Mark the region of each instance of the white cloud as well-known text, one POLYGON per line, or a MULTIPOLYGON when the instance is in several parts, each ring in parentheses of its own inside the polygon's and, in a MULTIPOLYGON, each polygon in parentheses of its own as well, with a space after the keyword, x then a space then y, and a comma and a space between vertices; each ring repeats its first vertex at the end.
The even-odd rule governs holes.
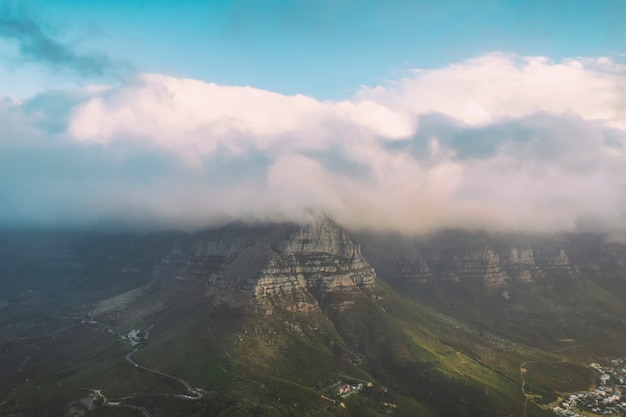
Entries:
POLYGON ((390 138, 407 137, 413 132, 411 120, 379 104, 368 101, 320 102, 304 95, 288 96, 249 87, 222 86, 191 79, 181 79, 155 74, 143 74, 132 83, 93 98, 75 109, 69 129, 70 134, 79 140, 106 143, 131 139, 145 141, 179 152, 193 159, 213 153, 221 146, 236 152, 241 152, 250 147, 266 150, 290 142, 287 146, 299 150, 315 150, 326 149, 330 140, 337 135, 350 131, 359 135, 363 129, 372 134, 390 138))
POLYGON ((288 96, 249 87, 226 86, 147 73, 123 85, 47 95, 20 104, 4 99, 0 104, 0 195, 6 203, 0 207, 0 222, 92 224, 99 222, 195 227, 238 219, 299 220, 313 210, 320 210, 349 226, 391 229, 403 232, 420 232, 449 227, 544 231, 590 229, 626 233, 626 93, 626 69, 607 59, 578 59, 556 63, 544 58, 490 54, 440 69, 414 70, 409 77, 382 87, 365 88, 352 99, 327 103, 303 95, 288 96))
POLYGON ((445 114, 471 124, 489 122, 499 118, 516 118, 542 111, 555 114, 574 114, 586 120, 600 120, 614 127, 626 129, 626 114, 623 110, 626 67, 617 64, 607 58, 589 59, 573 59, 555 63, 544 57, 521 57, 509 54, 493 53, 452 65, 446 68, 430 70, 416 70, 408 77, 393 83, 388 87, 364 88, 357 97, 361 99, 369 99, 396 109, 409 110, 418 114, 433 112, 445 114))

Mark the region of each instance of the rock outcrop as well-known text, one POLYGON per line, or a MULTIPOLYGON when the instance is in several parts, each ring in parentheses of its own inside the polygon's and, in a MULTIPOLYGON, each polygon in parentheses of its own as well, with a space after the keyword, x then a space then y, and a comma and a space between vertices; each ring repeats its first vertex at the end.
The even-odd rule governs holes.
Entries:
POLYGON ((278 244, 277 252, 273 253, 269 265, 261 271, 260 278, 255 288, 255 295, 264 296, 289 291, 294 284, 300 287, 315 290, 322 294, 339 290, 368 290, 374 288, 375 276, 374 270, 362 256, 360 246, 354 237, 348 235, 345 231, 329 220, 326 219, 297 228, 284 240, 278 244), (286 287, 283 283, 290 283, 286 287))
POLYGON ((306 225, 276 224, 256 225, 234 224, 217 229, 194 233, 169 232, 165 233, 35 232, 4 231, 0 236, 0 273, 13 284, 4 299, 34 290, 43 282, 89 286, 95 293, 111 283, 134 280, 142 286, 153 280, 206 281, 208 286, 262 299, 291 296, 294 305, 312 305, 332 292, 372 294, 377 275, 387 282, 413 288, 430 288, 432 294, 458 284, 500 291, 522 288, 537 289, 554 287, 572 276, 621 283, 626 275, 626 245, 608 241, 600 234, 562 234, 557 236, 497 235, 463 232, 443 232, 427 237, 408 238, 399 236, 360 235, 365 253, 356 238, 325 217, 306 225))
POLYGON ((210 286, 229 289, 252 295, 258 298, 291 296, 295 294, 323 297, 329 293, 337 291, 360 292, 369 292, 375 287, 376 272, 363 257, 360 246, 355 238, 331 221, 325 218, 302 226, 292 226, 286 234, 277 234, 260 236, 219 272, 209 279, 210 286))
POLYGON ((554 280, 583 275, 590 278, 599 279, 626 275, 626 250, 624 245, 607 242, 599 235, 587 235, 577 234, 554 236, 496 236, 478 233, 454 232, 445 232, 426 238, 414 238, 365 235, 360 237, 364 243, 366 255, 383 279, 409 286, 433 283, 468 283, 482 286, 488 289, 503 289, 514 286, 525 286, 531 289, 554 286, 554 280))
POLYGON ((154 267, 154 274, 161 277, 183 280, 196 279, 204 279, 208 271, 218 269, 235 258, 245 249, 245 240, 243 236, 228 230, 221 230, 211 233, 202 233, 192 236, 176 237, 171 247, 166 254, 154 267))

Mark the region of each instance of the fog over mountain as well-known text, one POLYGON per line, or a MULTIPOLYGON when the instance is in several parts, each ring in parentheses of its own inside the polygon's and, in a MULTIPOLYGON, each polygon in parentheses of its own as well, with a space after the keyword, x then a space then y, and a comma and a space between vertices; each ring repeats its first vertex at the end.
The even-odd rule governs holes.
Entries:
POLYGON ((350 0, 142 1, 0 0, 0 416, 288 417, 437 417, 626 415, 626 118, 626 8, 623 0, 569 1, 350 0))
POLYGON ((22 101, 6 96, 0 98, 0 219, 3 225, 157 227, 194 228, 221 224, 235 220, 299 220, 319 210, 350 228, 368 227, 412 233, 452 228, 545 232, 583 230, 609 232, 618 237, 626 232, 626 67, 606 58, 579 58, 556 62, 547 58, 491 53, 438 69, 414 69, 403 78, 373 87, 363 87, 356 95, 340 101, 320 101, 304 95, 288 96, 252 87, 223 85, 147 72, 115 85, 92 85, 81 89, 46 92, 22 101))

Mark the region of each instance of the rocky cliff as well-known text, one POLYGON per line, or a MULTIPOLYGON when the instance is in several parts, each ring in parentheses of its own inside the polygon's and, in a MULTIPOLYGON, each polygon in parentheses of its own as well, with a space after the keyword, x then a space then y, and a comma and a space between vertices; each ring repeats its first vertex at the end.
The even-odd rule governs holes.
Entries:
POLYGON ((232 289, 260 298, 292 295, 296 293, 308 294, 313 293, 318 297, 322 297, 333 291, 369 291, 374 288, 376 276, 374 270, 363 257, 358 242, 344 230, 328 219, 322 219, 303 226, 280 227, 280 232, 260 235, 242 250, 240 254, 210 279, 210 286, 232 289))
POLYGON ((262 270, 261 277, 255 289, 255 295, 262 296, 284 291, 285 287, 278 283, 285 281, 293 282, 294 276, 299 285, 303 285, 308 289, 313 289, 325 294, 331 291, 356 289, 365 290, 372 289, 375 284, 375 271, 362 256, 360 246, 355 238, 329 220, 325 219, 314 223, 299 227, 292 231, 287 238, 280 242, 275 253, 267 267, 262 270))
POLYGON ((484 233, 444 232, 428 237, 413 238, 360 234, 358 239, 328 219, 323 218, 306 225, 286 224, 251 225, 235 224, 214 230, 192 233, 148 233, 144 234, 83 232, 29 232, 7 231, 0 233, 0 274, 14 283, 2 299, 39 287, 39 282, 66 283, 91 288, 95 293, 109 287, 114 282, 142 285, 152 280, 201 280, 211 287, 268 300, 277 297, 290 297, 297 303, 303 301, 314 303, 334 292, 372 294, 377 276, 390 283, 418 289, 431 284, 452 285, 460 284, 501 291, 516 287, 536 290, 558 286, 558 280, 576 277, 617 283, 626 282, 626 245, 612 242, 597 234, 566 234, 555 236, 490 235, 484 233))
POLYGON ((361 237, 364 243, 366 255, 383 278, 398 283, 413 285, 437 282, 458 282, 471 283, 493 289, 520 286, 535 288, 553 285, 553 279, 580 276, 598 279, 626 276, 626 249, 624 245, 608 242, 602 236, 575 234, 545 237, 533 236, 495 236, 477 233, 447 232, 426 238, 408 238, 396 236, 379 236, 365 235, 361 237))

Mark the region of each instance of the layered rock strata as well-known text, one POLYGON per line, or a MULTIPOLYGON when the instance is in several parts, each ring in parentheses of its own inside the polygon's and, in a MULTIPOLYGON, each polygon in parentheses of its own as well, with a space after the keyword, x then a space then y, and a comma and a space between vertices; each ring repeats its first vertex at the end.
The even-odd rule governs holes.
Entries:
POLYGON ((569 235, 554 237, 513 236, 509 237, 459 232, 446 232, 427 238, 384 237, 367 235, 361 237, 365 243, 366 255, 372 262, 380 276, 391 281, 411 285, 452 282, 470 283, 494 289, 520 285, 532 288, 552 285, 553 279, 571 277, 582 274, 590 278, 613 277, 626 274, 626 267, 620 261, 625 254, 623 245, 608 243, 597 236, 569 235), (596 244, 590 247, 592 240, 596 244))
POLYGON ((275 235, 273 239, 262 238, 246 248, 232 261, 210 279, 210 286, 233 289, 259 297, 287 295, 299 292, 312 292, 320 296, 336 291, 370 291, 375 287, 376 272, 363 257, 357 240, 327 218, 302 226, 294 226, 282 239, 275 235))

